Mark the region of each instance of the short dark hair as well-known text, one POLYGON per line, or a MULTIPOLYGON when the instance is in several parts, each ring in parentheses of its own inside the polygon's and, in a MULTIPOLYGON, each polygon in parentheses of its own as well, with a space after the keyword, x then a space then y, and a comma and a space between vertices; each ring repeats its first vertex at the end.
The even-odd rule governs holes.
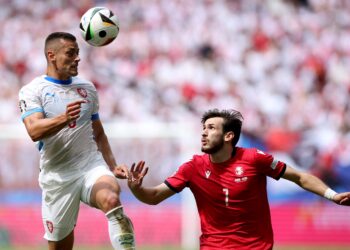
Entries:
POLYGON ((45 41, 45 45, 46 44, 51 41, 54 40, 59 39, 63 39, 67 40, 76 41, 76 37, 70 33, 64 32, 54 32, 50 34, 49 34, 46 39, 45 41))
POLYGON ((226 133, 230 131, 234 132, 234 138, 231 145, 235 146, 239 140, 241 132, 242 124, 244 119, 241 113, 238 111, 232 109, 228 110, 223 110, 213 109, 206 111, 203 115, 201 121, 203 125, 207 120, 211 118, 220 117, 224 119, 223 126, 223 132, 226 133))
POLYGON ((65 32, 54 32, 50 34, 49 34, 46 39, 45 42, 45 55, 46 55, 48 48, 51 43, 52 42, 59 39, 69 40, 73 42, 77 41, 76 40, 76 37, 73 35, 69 33, 65 32))

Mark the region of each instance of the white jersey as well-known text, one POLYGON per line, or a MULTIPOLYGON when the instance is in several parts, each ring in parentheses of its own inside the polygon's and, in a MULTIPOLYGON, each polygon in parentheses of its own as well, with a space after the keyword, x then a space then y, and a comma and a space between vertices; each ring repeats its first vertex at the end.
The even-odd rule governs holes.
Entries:
POLYGON ((45 186, 54 180, 60 182, 71 181, 79 177, 82 171, 89 167, 94 162, 99 161, 103 161, 103 157, 99 151, 93 137, 92 120, 98 119, 98 98, 96 90, 92 83, 83 79, 76 77, 64 81, 58 80, 44 75, 36 78, 20 90, 19 95, 20 106, 22 114, 22 119, 34 113, 39 112, 43 113, 45 118, 52 118, 58 115, 65 113, 67 104, 77 100, 85 99, 88 103, 82 103, 80 116, 78 120, 68 125, 55 134, 45 138, 38 142, 38 147, 40 154, 40 170, 39 183, 45 186))

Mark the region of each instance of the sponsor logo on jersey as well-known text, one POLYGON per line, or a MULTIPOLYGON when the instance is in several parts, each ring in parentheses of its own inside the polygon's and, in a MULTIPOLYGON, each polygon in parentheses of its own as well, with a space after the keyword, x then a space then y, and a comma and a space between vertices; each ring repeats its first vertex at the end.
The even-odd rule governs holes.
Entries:
POLYGON ((211 171, 210 170, 206 170, 205 173, 206 178, 208 179, 211 173, 211 171))
POLYGON ((80 93, 78 94, 84 98, 88 97, 87 96, 87 91, 83 88, 77 88, 77 92, 80 93))
POLYGON ((244 182, 248 180, 248 177, 244 177, 240 178, 236 178, 233 180, 237 183, 239 183, 244 182))
POLYGON ((52 222, 47 220, 46 223, 46 225, 50 233, 52 233, 54 228, 53 225, 53 223, 52 222))
POLYGON ((46 92, 45 97, 47 96, 51 97, 55 97, 55 93, 47 93, 46 92))
POLYGON ((20 100, 19 102, 19 106, 21 113, 24 113, 26 110, 27 106, 25 100, 20 100))

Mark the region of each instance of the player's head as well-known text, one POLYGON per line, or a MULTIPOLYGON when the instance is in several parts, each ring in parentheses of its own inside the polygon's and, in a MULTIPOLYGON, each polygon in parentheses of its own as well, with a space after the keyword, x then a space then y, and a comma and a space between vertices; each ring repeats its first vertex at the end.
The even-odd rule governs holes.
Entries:
POLYGON ((214 153, 220 150, 223 146, 225 142, 230 142, 233 147, 236 145, 240 137, 243 120, 243 117, 241 113, 235 110, 222 110, 214 109, 208 111, 204 113, 201 120, 203 125, 202 142, 202 151, 206 153, 214 153))
POLYGON ((78 73, 78 64, 80 60, 79 55, 79 48, 75 36, 69 33, 63 32, 54 32, 47 37, 45 41, 45 55, 47 60, 49 73, 53 74, 53 77, 67 79, 72 76, 76 76, 78 73))

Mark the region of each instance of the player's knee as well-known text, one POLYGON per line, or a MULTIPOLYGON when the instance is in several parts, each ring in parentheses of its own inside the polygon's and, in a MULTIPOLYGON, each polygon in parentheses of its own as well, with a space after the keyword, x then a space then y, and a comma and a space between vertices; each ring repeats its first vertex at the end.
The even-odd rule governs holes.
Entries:
POLYGON ((115 192, 111 192, 107 194, 103 202, 102 206, 102 210, 106 212, 112 210, 112 209, 117 207, 121 205, 119 197, 119 194, 115 192))

